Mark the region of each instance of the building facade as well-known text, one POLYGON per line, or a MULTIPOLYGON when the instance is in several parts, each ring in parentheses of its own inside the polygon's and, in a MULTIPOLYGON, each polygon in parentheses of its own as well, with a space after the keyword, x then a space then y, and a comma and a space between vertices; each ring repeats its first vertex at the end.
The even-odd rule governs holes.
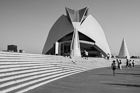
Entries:
POLYGON ((103 56, 105 57, 109 54, 111 54, 110 49, 108 44, 103 30, 100 25, 92 15, 88 15, 88 9, 90 8, 86 7, 85 8, 78 10, 74 10, 66 7, 66 15, 61 15, 58 19, 54 24, 49 32, 48 36, 43 49, 42 53, 45 54, 50 54, 65 55, 69 55, 73 57, 81 57, 83 53, 84 50, 86 50, 91 57, 99 57, 103 56))
POLYGON ((8 45, 7 47, 7 51, 16 52, 18 52, 17 46, 15 45, 8 45))

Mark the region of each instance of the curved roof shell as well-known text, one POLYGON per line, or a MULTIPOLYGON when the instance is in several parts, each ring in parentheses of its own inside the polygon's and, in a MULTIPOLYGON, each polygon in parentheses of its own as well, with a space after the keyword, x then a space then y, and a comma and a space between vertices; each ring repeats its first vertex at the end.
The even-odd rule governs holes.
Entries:
POLYGON ((49 49, 53 47, 54 43, 63 37, 72 32, 73 32, 74 29, 72 25, 69 21, 65 15, 62 15, 55 23, 49 32, 46 42, 44 46, 43 51, 42 53, 45 54, 49 51, 49 49))
POLYGON ((91 38, 91 39, 95 41, 95 45, 99 47, 99 49, 100 49, 106 53, 106 54, 109 53, 110 55, 110 49, 106 39, 105 34, 101 26, 100 25, 92 15, 89 15, 84 21, 79 28, 79 32, 80 32, 91 38))

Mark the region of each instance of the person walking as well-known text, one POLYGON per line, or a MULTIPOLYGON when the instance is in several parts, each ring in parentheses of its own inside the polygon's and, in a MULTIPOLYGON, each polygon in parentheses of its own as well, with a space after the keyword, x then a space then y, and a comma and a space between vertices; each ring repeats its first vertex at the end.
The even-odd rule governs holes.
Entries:
POLYGON ((110 58, 110 54, 108 52, 107 56, 107 60, 111 59, 110 58))
POLYGON ((120 59, 119 65, 119 69, 122 69, 122 63, 120 59))
POLYGON ((117 64, 117 69, 120 69, 120 64, 119 59, 116 60, 117 64))
POLYGON ((133 68, 135 63, 133 59, 132 64, 133 68))
POLYGON ((131 59, 129 62, 129 66, 131 69, 132 66, 131 59))
POLYGON ((129 61, 130 60, 126 59, 126 67, 129 67, 129 61))
POLYGON ((88 53, 85 49, 84 54, 85 52, 85 59, 88 59, 88 53))
POLYGON ((115 76, 116 64, 114 59, 113 62, 111 65, 111 67, 113 71, 113 75, 115 76))

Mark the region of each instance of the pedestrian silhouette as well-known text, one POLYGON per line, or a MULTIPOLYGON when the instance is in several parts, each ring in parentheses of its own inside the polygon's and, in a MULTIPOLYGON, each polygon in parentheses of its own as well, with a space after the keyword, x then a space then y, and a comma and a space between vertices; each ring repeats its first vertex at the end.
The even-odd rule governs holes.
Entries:
POLYGON ((133 59, 132 64, 133 68, 135 63, 133 59))
POLYGON ((111 67, 113 71, 113 75, 115 76, 116 64, 114 59, 113 62, 111 65, 111 67))

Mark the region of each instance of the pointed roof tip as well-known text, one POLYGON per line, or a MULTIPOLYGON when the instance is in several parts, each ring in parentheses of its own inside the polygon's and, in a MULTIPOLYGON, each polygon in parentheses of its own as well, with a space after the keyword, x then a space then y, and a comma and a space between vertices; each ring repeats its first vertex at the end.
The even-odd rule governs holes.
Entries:
MULTIPOLYGON (((81 9, 87 8, 85 9, 89 9, 89 6, 85 7, 81 9)), ((65 6, 65 9, 69 9, 71 8, 69 8, 65 6)), ((70 9, 72 10, 74 10, 74 9, 70 9)), ((79 10, 81 10, 80 8, 79 10)))
POLYGON ((71 9, 65 6, 65 10, 68 11, 66 10, 71 9))
POLYGON ((66 5, 65 8, 66 9, 67 9, 66 5))
POLYGON ((85 11, 89 9, 89 6, 79 9, 79 11, 83 9, 85 9, 85 11))
POLYGON ((85 7, 88 9, 89 9, 89 6, 85 7))
POLYGON ((124 37, 122 41, 125 42, 125 38, 124 37))
MULTIPOLYGON (((87 7, 83 7, 85 8, 89 8, 89 6, 85 6, 87 7)), ((83 8, 82 7, 82 9, 83 9, 83 8)))
POLYGON ((70 8, 65 6, 65 9, 70 9, 70 8))

